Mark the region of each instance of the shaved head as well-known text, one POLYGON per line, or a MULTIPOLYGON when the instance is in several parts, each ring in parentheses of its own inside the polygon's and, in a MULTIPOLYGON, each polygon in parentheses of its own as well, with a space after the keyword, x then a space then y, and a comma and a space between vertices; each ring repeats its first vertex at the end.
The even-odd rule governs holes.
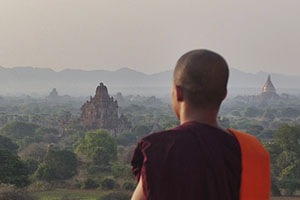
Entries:
POLYGON ((227 92, 227 86, 229 74, 228 66, 224 58, 218 54, 208 50, 200 49, 191 51, 181 56, 176 65, 173 76, 174 80, 174 84, 182 89, 184 98, 186 101, 196 107, 211 108, 219 108, 222 101, 226 96, 227 92))

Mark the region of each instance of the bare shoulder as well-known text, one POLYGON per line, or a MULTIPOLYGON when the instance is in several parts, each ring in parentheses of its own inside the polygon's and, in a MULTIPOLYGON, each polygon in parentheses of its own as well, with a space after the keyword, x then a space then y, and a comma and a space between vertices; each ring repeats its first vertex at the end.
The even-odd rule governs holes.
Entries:
POLYGON ((142 176, 141 176, 137 186, 136 187, 136 188, 131 198, 131 200, 145 200, 146 198, 144 194, 143 187, 143 183, 142 183, 143 181, 142 176))

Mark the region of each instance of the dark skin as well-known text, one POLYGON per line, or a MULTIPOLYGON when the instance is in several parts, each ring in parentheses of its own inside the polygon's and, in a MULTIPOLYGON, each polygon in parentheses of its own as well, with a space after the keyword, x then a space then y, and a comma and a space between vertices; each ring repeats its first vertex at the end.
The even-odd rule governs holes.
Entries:
POLYGON ((217 118, 221 102, 225 99, 227 94, 228 68, 226 61, 219 55, 208 50, 193 50, 183 55, 178 61, 174 71, 172 89, 171 96, 172 94, 172 104, 175 115, 180 120, 180 124, 190 121, 196 121, 210 125, 222 129, 217 122, 217 118))
MULTIPOLYGON (((172 102, 173 110, 176 116, 180 121, 181 125, 187 122, 191 121, 195 121, 213 126, 223 130, 229 134, 231 134, 230 132, 223 128, 218 125, 217 118, 219 111, 219 107, 212 108, 206 109, 202 107, 197 107, 185 100, 182 89, 180 86, 175 85, 174 81, 173 83, 172 96, 172 102)), ((225 99, 226 95, 223 98, 225 99)))
MULTIPOLYGON (((194 121, 210 125, 223 130, 232 136, 232 133, 218 125, 217 118, 221 102, 226 98, 227 93, 228 67, 224 59, 216 53, 206 50, 194 50, 182 56, 178 61, 174 71, 172 89, 171 93, 173 110, 181 125, 187 122, 194 121)), ((131 199, 134 200, 142 200, 146 199, 143 192, 142 177, 140 177, 140 180, 135 190, 131 199)))

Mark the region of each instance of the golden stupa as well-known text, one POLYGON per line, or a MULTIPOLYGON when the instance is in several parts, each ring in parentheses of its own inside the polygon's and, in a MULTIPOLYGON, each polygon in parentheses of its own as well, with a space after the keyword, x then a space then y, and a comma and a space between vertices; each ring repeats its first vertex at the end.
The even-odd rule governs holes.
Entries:
POLYGON ((278 99, 279 97, 279 96, 276 92, 276 90, 271 80, 271 76, 269 75, 267 80, 263 87, 262 92, 260 96, 261 98, 265 100, 272 99, 278 99))
POLYGON ((261 92, 266 93, 276 93, 276 90, 271 80, 271 76, 269 74, 267 81, 264 86, 263 89, 263 91, 261 92))

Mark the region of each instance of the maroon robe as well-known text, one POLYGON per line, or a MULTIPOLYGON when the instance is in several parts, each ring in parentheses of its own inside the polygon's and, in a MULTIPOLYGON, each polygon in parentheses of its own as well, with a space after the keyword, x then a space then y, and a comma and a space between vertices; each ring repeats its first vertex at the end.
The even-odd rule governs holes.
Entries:
POLYGON ((169 130, 150 134, 139 141, 133 155, 131 163, 133 168, 133 172, 138 181, 142 175, 144 196, 149 200, 238 200, 241 180, 241 153, 239 143, 235 137, 218 128, 194 121, 188 122, 176 128, 169 130))

